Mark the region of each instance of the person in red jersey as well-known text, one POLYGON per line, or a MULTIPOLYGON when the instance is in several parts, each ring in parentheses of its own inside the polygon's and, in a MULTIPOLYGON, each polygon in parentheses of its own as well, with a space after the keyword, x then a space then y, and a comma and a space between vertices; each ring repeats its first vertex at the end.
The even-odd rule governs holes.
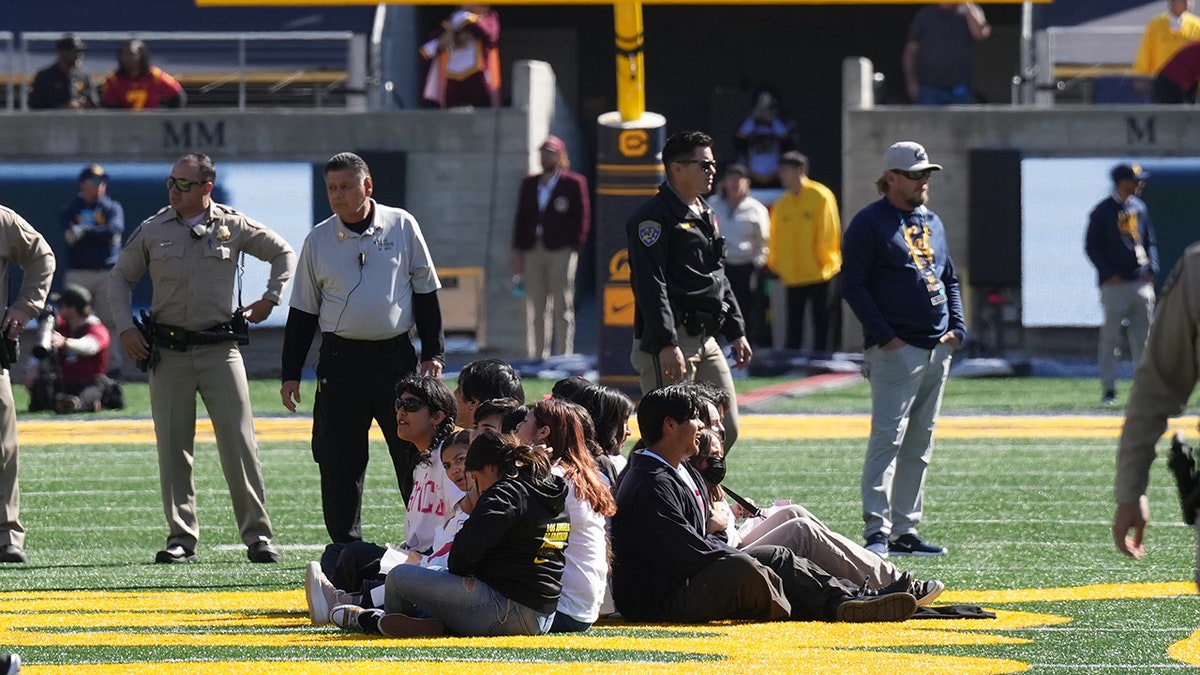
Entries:
POLYGON ((117 50, 118 68, 105 79, 101 103, 104 107, 137 110, 165 107, 174 108, 182 107, 186 102, 186 95, 181 85, 173 77, 151 63, 151 55, 145 43, 138 39, 130 39, 121 43, 117 50))

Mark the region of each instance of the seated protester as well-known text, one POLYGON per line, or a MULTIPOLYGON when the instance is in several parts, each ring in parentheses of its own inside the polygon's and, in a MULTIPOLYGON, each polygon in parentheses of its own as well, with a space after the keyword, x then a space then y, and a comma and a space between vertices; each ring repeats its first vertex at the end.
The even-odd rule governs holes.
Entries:
POLYGON ((498 359, 481 359, 472 362, 463 367, 458 377, 456 387, 453 393, 458 405, 456 418, 464 424, 473 422, 475 409, 484 401, 499 398, 511 398, 522 402, 526 399, 520 377, 510 365, 498 359))
POLYGON ((916 598, 905 592, 881 595, 830 575, 816 565, 779 546, 754 546, 742 552, 705 531, 710 511, 701 489, 704 480, 686 460, 698 451, 698 432, 703 428, 701 399, 692 389, 678 384, 647 392, 639 405, 638 420, 647 448, 632 455, 617 493, 617 512, 612 519, 613 567, 613 593, 616 606, 626 620, 694 623, 725 619, 759 620, 900 621, 911 617, 917 609, 916 598))
POLYGON ((484 430, 490 430, 500 433, 504 433, 503 429, 505 417, 514 410, 525 407, 520 401, 512 398, 497 398, 481 402, 474 412, 474 424, 472 428, 472 437, 476 436, 484 430))
MULTIPOLYGON (((612 466, 614 475, 620 475, 628 462, 621 452, 626 441, 631 434, 628 422, 635 409, 634 405, 630 398, 620 391, 606 386, 593 384, 576 392, 571 400, 584 408, 591 416, 595 430, 596 442, 601 452, 612 466)), ((612 485, 617 484, 614 478, 612 485)))
POLYGON ((505 415, 502 422, 501 433, 506 434, 515 434, 517 428, 520 424, 526 418, 529 407, 523 404, 505 415))
POLYGON ((556 399, 565 400, 573 400, 577 393, 593 385, 591 382, 581 376, 564 377, 556 381, 551 390, 551 397, 556 399))
POLYGON ((70 285, 60 294, 57 302, 58 318, 54 331, 50 336, 50 350, 40 357, 33 366, 26 369, 25 382, 30 391, 30 412, 51 408, 60 414, 83 412, 99 412, 102 408, 119 409, 124 407, 124 395, 120 385, 106 376, 110 336, 108 330, 92 310, 92 296, 86 288, 70 285))
POLYGON ((385 612, 345 604, 334 608, 330 617, 338 627, 394 637, 433 636, 446 632, 462 636, 537 635, 549 631, 560 595, 566 542, 571 528, 565 506, 567 490, 564 480, 552 473, 547 453, 519 443, 513 436, 484 431, 472 443, 466 458, 469 497, 478 498, 473 511, 453 541, 446 570, 429 569, 414 565, 397 565, 386 578, 385 612))
POLYGON ((770 507, 757 516, 746 513, 740 505, 729 506, 721 484, 725 476, 725 458, 721 440, 713 430, 703 429, 699 437, 699 452, 688 460, 704 479, 707 500, 711 508, 706 530, 709 535, 724 533, 729 544, 742 550, 759 545, 783 546, 799 557, 806 558, 833 575, 870 589, 879 589, 881 593, 903 590, 913 595, 919 605, 929 605, 944 589, 944 584, 938 580, 921 581, 848 538, 836 533, 802 506, 789 504, 770 507), (737 516, 748 517, 742 528, 736 528, 737 516))
POLYGON ((433 550, 425 555, 388 546, 386 550, 369 560, 355 559, 355 550, 348 546, 339 556, 337 568, 349 572, 338 576, 371 574, 371 578, 352 580, 347 583, 348 590, 339 589, 324 575, 319 562, 310 562, 307 569, 305 589, 310 618, 314 625, 328 625, 331 608, 343 604, 357 604, 367 608, 383 606, 383 581, 387 572, 397 564, 414 564, 434 568, 445 568, 453 539, 471 511, 475 501, 466 493, 465 459, 470 443, 471 432, 461 429, 442 443, 440 462, 449 480, 464 493, 464 497, 455 503, 450 518, 435 532, 433 550))
POLYGON ((581 406, 554 398, 534 404, 517 430, 517 437, 523 443, 547 449, 551 456, 553 472, 565 479, 567 486, 566 507, 570 517, 571 533, 565 554, 566 564, 562 577, 562 594, 550 633, 587 631, 598 618, 607 587, 608 567, 607 517, 615 514, 615 503, 609 486, 600 475, 584 438, 583 424, 588 415, 581 406))
MULTIPOLYGON (((454 504, 462 498, 463 492, 448 480, 440 462, 435 460, 441 443, 454 431, 454 417, 457 407, 454 397, 440 379, 410 373, 396 384, 396 404, 397 436, 415 446, 419 454, 413 473, 413 491, 406 506, 404 550, 424 554, 432 549, 436 532, 447 519, 454 504)), ((357 591, 364 579, 372 579, 378 572, 376 566, 389 548, 368 542, 330 543, 322 557, 322 569, 336 587, 349 591, 357 591)))

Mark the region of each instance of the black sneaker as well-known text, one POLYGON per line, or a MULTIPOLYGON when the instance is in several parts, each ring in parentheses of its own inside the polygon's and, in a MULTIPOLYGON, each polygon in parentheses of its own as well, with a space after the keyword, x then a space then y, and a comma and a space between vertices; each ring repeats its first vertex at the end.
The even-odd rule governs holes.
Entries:
POLYGON ((887 559, 889 555, 889 547, 888 536, 881 532, 877 532, 867 537, 864 547, 867 551, 874 553, 883 559, 887 559))
POLYGON ((923 606, 931 604, 945 589, 944 584, 937 580, 920 581, 908 572, 904 572, 898 580, 879 589, 875 594, 884 595, 901 592, 908 593, 915 597, 918 605, 923 606))
POLYGON ((13 544, 5 544, 0 549, 0 563, 25 563, 29 560, 22 548, 13 544))
POLYGON ((170 564, 194 563, 198 558, 193 551, 179 544, 171 545, 157 553, 155 559, 155 563, 170 564))
POLYGON ((1102 405, 1111 406, 1116 404, 1116 393, 1114 389, 1108 389, 1104 391, 1101 401, 1102 405))
POLYGON ((903 534, 889 543, 889 551, 891 555, 941 556, 947 554, 947 548, 925 542, 915 534, 903 534))
POLYGON ((21 661, 19 655, 15 653, 5 653, 0 655, 0 675, 16 675, 20 672, 21 661))
POLYGON ((419 618, 411 617, 401 613, 391 613, 380 616, 378 624, 379 632, 388 637, 437 637, 445 634, 444 624, 440 619, 432 618, 419 618))
POLYGON ((249 545, 247 549, 247 556, 251 563, 275 563, 279 561, 279 551, 268 541, 260 540, 249 545))
POLYGON ((908 593, 892 593, 873 597, 859 596, 850 598, 841 603, 836 609, 835 620, 839 622, 892 622, 908 620, 917 610, 916 598, 908 593))

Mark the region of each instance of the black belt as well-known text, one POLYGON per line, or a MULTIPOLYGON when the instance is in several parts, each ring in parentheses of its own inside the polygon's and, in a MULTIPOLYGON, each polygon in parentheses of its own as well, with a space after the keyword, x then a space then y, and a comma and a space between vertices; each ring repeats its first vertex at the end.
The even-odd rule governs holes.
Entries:
POLYGON ((186 351, 191 347, 238 341, 238 337, 232 335, 228 324, 219 324, 203 331, 191 331, 178 327, 165 324, 154 324, 154 333, 155 341, 159 346, 174 351, 186 351))
POLYGON ((401 334, 394 337, 382 340, 362 340, 345 338, 326 331, 322 336, 322 345, 342 346, 365 353, 390 353, 401 349, 410 344, 407 334, 401 334))

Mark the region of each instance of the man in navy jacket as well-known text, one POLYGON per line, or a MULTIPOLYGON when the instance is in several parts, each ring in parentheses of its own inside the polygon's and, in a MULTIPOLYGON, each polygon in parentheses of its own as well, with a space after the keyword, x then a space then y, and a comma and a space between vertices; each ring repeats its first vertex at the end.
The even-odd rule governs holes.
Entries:
POLYGON ((638 422, 647 448, 633 455, 618 489, 617 512, 612 521, 613 563, 613 596, 617 608, 627 620, 693 623, 722 619, 773 620, 899 621, 909 618, 916 610, 916 598, 905 592, 879 595, 861 591, 848 582, 832 577, 815 565, 780 546, 757 546, 742 552, 729 546, 717 536, 705 534, 709 513, 701 475, 685 460, 697 452, 703 402, 694 389, 677 383, 646 393, 638 409, 638 422))

